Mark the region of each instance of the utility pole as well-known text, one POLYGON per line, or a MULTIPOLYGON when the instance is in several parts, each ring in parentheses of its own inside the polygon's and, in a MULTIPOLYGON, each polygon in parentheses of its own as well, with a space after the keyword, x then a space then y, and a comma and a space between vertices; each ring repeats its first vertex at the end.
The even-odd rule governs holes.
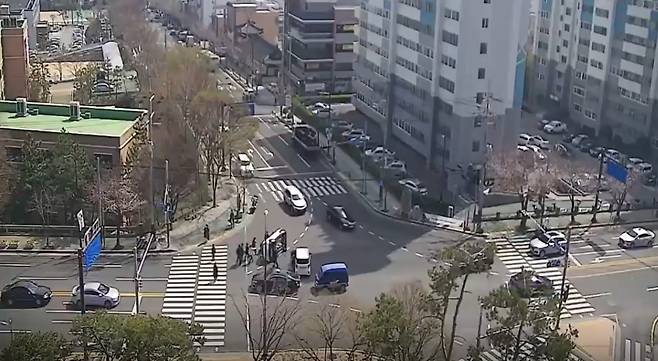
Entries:
POLYGON ((267 284, 267 269, 269 258, 269 250, 267 224, 267 216, 269 212, 266 208, 264 211, 264 244, 263 255, 264 259, 263 274, 263 308, 262 331, 262 340, 261 349, 263 349, 263 360, 267 360, 268 349, 267 344, 267 335, 266 337, 268 327, 267 322, 267 298, 268 293, 267 284))
POLYGON ((555 329, 558 330, 560 322, 562 309, 563 305, 569 295, 564 292, 568 292, 569 288, 565 286, 569 257, 571 237, 572 230, 571 225, 567 230, 567 241, 565 253, 564 257, 564 261, 562 277, 561 281, 560 298, 558 308, 558 312, 555 329))
POLYGON ((100 165, 101 165, 100 161, 100 157, 97 157, 97 180, 98 202, 98 210, 100 225, 101 239, 104 243, 104 218, 102 204, 102 190, 100 165))
POLYGON ((482 231, 482 215, 484 203, 484 182, 486 178, 486 169, 488 157, 488 142, 487 138, 488 128, 490 124, 494 124, 495 116, 491 109, 491 102, 492 98, 491 94, 487 93, 483 100, 484 102, 484 108, 482 114, 485 124, 483 124, 484 128, 484 158, 478 174, 477 193, 477 209, 476 224, 475 228, 476 232, 481 233, 482 231))
POLYGON ((135 303, 135 314, 139 314, 140 310, 139 311, 140 306, 139 297, 140 297, 139 286, 139 274, 138 255, 138 251, 137 247, 133 247, 134 263, 134 281, 135 303))
POLYGON ((152 229, 155 224, 155 215, 154 192, 154 163, 154 148, 152 134, 153 110, 153 101, 156 95, 152 94, 149 99, 149 109, 148 130, 147 128, 148 135, 148 139, 150 151, 149 174, 149 194, 151 223, 152 229))
POLYGON ((170 206, 171 202, 170 200, 171 194, 170 196, 169 175, 169 165, 168 160, 165 160, 165 192, 166 196, 165 199, 165 214, 166 236, 167 248, 171 247, 170 246, 170 213, 171 211, 170 206))
POLYGON ((603 168, 605 160, 606 149, 604 147, 599 154, 599 166, 597 180, 597 184, 595 196, 595 200, 594 205, 592 209, 593 214, 591 219, 591 223, 597 223, 597 214, 599 206, 598 204, 599 202, 600 191, 601 183, 603 168))
POLYGON ((480 303, 479 307, 479 311, 478 330, 478 336, 476 340, 476 348, 479 352, 481 345, 481 333, 483 318, 483 307, 482 303, 480 303))

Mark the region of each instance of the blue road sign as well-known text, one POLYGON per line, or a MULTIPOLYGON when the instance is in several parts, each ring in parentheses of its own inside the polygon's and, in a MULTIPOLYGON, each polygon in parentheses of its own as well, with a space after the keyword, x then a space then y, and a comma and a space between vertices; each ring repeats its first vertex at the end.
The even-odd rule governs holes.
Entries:
POLYGON ((88 244, 83 253, 83 263, 85 271, 89 270, 99 256, 102 246, 101 238, 101 234, 98 232, 88 244))
POLYGON ((624 166, 617 162, 609 158, 608 157, 606 172, 607 170, 607 174, 622 183, 626 183, 627 178, 628 174, 628 170, 624 166))

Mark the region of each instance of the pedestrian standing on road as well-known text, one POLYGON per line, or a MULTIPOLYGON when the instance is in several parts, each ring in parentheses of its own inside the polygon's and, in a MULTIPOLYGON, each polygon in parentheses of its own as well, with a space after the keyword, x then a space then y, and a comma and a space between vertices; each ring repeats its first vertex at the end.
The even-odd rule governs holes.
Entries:
POLYGON ((276 250, 272 253, 272 257, 271 259, 274 264, 276 268, 279 268, 278 259, 278 251, 277 253, 276 250))
POLYGON ((282 240, 282 244, 283 252, 287 252, 287 236, 284 236, 282 240))
POLYGON ((244 253, 242 246, 242 244, 240 244, 237 249, 236 252, 237 260, 236 258, 236 263, 238 266, 242 264, 242 261, 244 253))
POLYGON ((210 236, 209 231, 210 233, 208 224, 205 224, 204 228, 203 229, 204 238, 207 240, 209 240, 210 236))
POLYGON ((245 247, 246 261, 247 265, 249 265, 252 263, 253 259, 252 252, 251 252, 249 247, 246 243, 244 249, 245 247))
POLYGON ((218 268, 216 263, 213 263, 213 282, 216 282, 218 278, 218 268))
POLYGON ((253 249, 255 253, 256 247, 256 237, 253 237, 251 244, 252 251, 253 249))
POLYGON ((212 260, 215 261, 216 249, 215 245, 213 244, 212 243, 211 250, 212 260))

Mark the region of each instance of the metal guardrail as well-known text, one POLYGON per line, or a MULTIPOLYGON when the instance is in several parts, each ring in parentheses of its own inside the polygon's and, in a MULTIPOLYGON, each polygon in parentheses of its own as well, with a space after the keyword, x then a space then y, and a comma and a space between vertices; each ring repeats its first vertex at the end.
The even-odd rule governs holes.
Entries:
MULTIPOLYGON (((36 225, 4 224, 0 224, 0 236, 16 236, 20 235, 29 236, 42 236, 46 235, 50 236, 71 237, 79 237, 79 232, 77 226, 59 225, 49 225, 51 226, 36 225)), ((138 227, 121 227, 122 237, 133 237, 139 233, 138 227)), ((105 226, 104 231, 107 238, 117 233, 116 232, 117 226, 105 226)))

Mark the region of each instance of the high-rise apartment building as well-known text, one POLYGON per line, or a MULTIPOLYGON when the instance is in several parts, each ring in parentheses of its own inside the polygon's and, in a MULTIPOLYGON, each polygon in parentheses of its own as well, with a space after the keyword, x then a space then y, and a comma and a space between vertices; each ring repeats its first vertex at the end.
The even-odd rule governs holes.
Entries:
POLYGON ((285 73, 296 94, 311 94, 324 91, 349 92, 352 88, 353 65, 355 56, 354 51, 354 46, 356 39, 355 30, 357 22, 355 14, 356 0, 286 0, 284 8, 284 61, 285 73))
POLYGON ((424 156, 429 167, 464 167, 482 162, 487 143, 497 147, 516 134, 521 110, 525 69, 525 54, 524 47, 528 34, 529 1, 525 0, 361 0, 359 42, 354 82, 356 107, 381 125, 387 138, 394 137, 405 143, 424 156), (486 103, 490 104, 488 122, 479 115, 485 113, 486 103))
POLYGON ((637 155, 649 156, 651 152, 655 161, 658 150, 658 110, 656 110, 658 90, 658 70, 656 66, 658 29, 658 2, 638 0, 540 0, 539 4, 535 42, 533 49, 532 82, 528 99, 534 103, 548 108, 556 106, 585 132, 598 136, 605 145, 621 146, 626 143, 629 152, 645 153, 637 155))

